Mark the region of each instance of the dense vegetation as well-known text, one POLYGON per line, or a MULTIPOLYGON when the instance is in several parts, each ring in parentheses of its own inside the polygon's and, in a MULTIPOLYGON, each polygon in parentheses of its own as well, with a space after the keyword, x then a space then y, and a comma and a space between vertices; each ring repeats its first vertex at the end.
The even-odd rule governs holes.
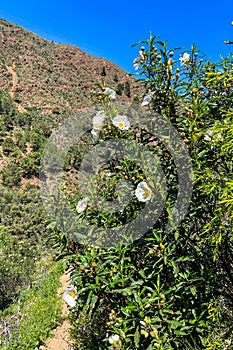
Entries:
MULTIPOLYGON (((76 294, 74 298, 75 306, 71 307, 70 319, 73 326, 72 336, 76 349, 140 349, 180 350, 186 349, 227 350, 232 348, 233 242, 232 228, 233 190, 232 174, 233 142, 233 108, 232 99, 233 61, 231 55, 218 63, 212 63, 200 56, 195 46, 178 60, 181 51, 168 49, 167 44, 152 36, 139 44, 145 45, 144 60, 140 62, 139 77, 144 93, 133 100, 135 104, 125 106, 121 104, 122 93, 130 96, 130 85, 119 83, 117 75, 112 78, 117 84, 116 95, 119 103, 112 102, 109 94, 105 94, 106 85, 97 84, 93 94, 96 98, 97 109, 104 111, 106 117, 94 145, 100 145, 109 140, 127 139, 143 146, 159 159, 166 181, 167 191, 163 210, 151 229, 126 245, 120 243, 112 247, 85 244, 61 229, 61 222, 65 222, 62 209, 53 220, 49 219, 41 203, 38 177, 40 172, 44 146, 61 115, 56 111, 49 115, 42 115, 32 108, 25 113, 19 113, 12 98, 5 92, 0 92, 1 144, 0 154, 1 170, 0 272, 1 276, 0 297, 1 320, 0 337, 2 349, 34 349, 42 343, 51 327, 55 326, 60 318, 57 301, 54 295, 62 269, 60 265, 54 267, 51 261, 55 254, 71 268, 72 280, 76 294), (146 116, 162 116, 166 122, 174 127, 189 154, 193 171, 193 190, 187 215, 172 231, 166 232, 167 223, 176 202, 179 189, 179 174, 167 144, 143 124, 139 125, 131 117, 142 113, 146 116), (122 130, 115 122, 117 115, 124 112, 132 123, 122 130), (146 95, 148 104, 139 106, 146 95)), ((144 209, 145 205, 134 196, 123 211, 115 213, 98 210, 88 203, 77 215, 77 205, 83 198, 77 179, 77 173, 86 153, 93 147, 93 136, 89 130, 70 150, 65 160, 64 167, 67 177, 59 190, 76 219, 74 223, 81 232, 83 223, 87 223, 104 231, 109 228, 122 227, 144 209)), ((137 163, 135 159, 114 157, 98 176, 95 190, 108 201, 114 201, 117 196, 115 185, 119 179, 130 180, 136 189, 142 181, 148 181, 146 173, 137 163)), ((106 70, 100 67, 101 77, 106 78, 106 70)))
POLYGON ((1 144, 0 153, 1 182, 0 189, 1 193, 0 206, 1 217, 0 222, 0 274, 1 278, 0 291, 0 349, 33 349, 47 338, 49 330, 60 321, 61 307, 56 295, 59 284, 59 278, 62 271, 61 264, 55 267, 51 250, 46 244, 48 236, 51 232, 46 226, 47 217, 41 202, 38 179, 41 154, 44 142, 50 134, 55 119, 45 115, 42 116, 34 110, 26 113, 19 113, 11 97, 5 92, 0 91, 1 144))
POLYGON ((63 271, 63 264, 59 263, 55 265, 53 261, 44 260, 36 263, 36 274, 34 274, 35 279, 30 289, 26 289, 21 291, 18 301, 13 303, 1 313, 1 321, 0 348, 5 350, 20 349, 25 349, 29 350, 38 348, 49 336, 49 331, 57 326, 61 320, 61 300, 57 296, 57 290, 60 285, 59 277, 63 271))
MULTIPOLYGON (((82 244, 63 231, 53 236, 54 246, 60 248, 61 256, 67 256, 72 272, 73 284, 77 291, 76 306, 72 308, 71 319, 73 326, 73 336, 77 349, 167 349, 232 349, 232 294, 233 288, 232 267, 232 185, 233 113, 232 96, 233 62, 230 56, 217 63, 211 63, 200 57, 196 47, 176 60, 177 52, 167 48, 167 44, 152 36, 146 41, 142 42, 146 47, 139 74, 144 75, 145 93, 149 102, 145 108, 145 112, 158 113, 167 121, 173 125, 182 138, 190 157, 194 174, 193 183, 193 190, 188 213, 183 221, 170 232, 166 232, 166 224, 175 204, 178 188, 177 170, 168 148, 162 144, 161 140, 144 127, 131 124, 123 130, 114 123, 116 116, 121 113, 119 106, 113 104, 108 98, 97 91, 96 95, 106 116, 106 125, 99 129, 100 134, 96 141, 98 145, 112 138, 126 138, 138 141, 159 156, 165 174, 168 191, 163 211, 153 228, 141 237, 127 245, 119 245, 103 249, 97 236, 93 246, 82 244)), ((74 213, 78 202, 78 218, 77 229, 80 234, 85 223, 99 227, 100 231, 111 227, 122 226, 136 213, 144 207, 134 197, 129 205, 121 212, 106 214, 103 209, 98 211, 92 204, 85 203, 85 199, 75 184, 63 185, 64 195, 74 213)), ((114 200, 114 183, 119 180, 119 176, 109 178, 105 172, 121 174, 124 179, 131 180, 135 189, 142 180, 147 182, 145 174, 132 161, 123 157, 122 161, 116 158, 106 169, 102 169, 95 186, 97 191, 106 199, 114 200)), ((67 219, 59 211, 59 218, 55 218, 59 224, 67 219)), ((133 115, 132 109, 138 110, 138 106, 128 108, 128 118, 133 115)))

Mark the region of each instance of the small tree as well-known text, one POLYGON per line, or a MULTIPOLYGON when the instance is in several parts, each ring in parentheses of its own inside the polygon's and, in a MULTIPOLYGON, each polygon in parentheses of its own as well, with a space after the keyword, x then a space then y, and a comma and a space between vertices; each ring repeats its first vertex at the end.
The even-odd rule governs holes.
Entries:
POLYGON ((15 152, 16 148, 15 144, 12 138, 7 138, 3 141, 2 146, 3 154, 7 156, 11 155, 10 154, 15 152))
POLYGON ((124 84, 123 83, 119 83, 117 86, 116 90, 116 94, 118 95, 122 95, 124 88, 124 84))
POLYGON ((12 162, 7 165, 2 169, 1 174, 2 183, 3 185, 8 187, 19 186, 21 183, 21 171, 20 167, 16 164, 12 162))
POLYGON ((104 65, 102 68, 101 76, 106 76, 106 70, 104 65))
POLYGON ((130 98, 131 94, 130 87, 130 82, 128 81, 126 81, 124 89, 126 96, 130 98))
POLYGON ((114 81, 117 82, 119 81, 117 73, 116 73, 113 78, 114 81))

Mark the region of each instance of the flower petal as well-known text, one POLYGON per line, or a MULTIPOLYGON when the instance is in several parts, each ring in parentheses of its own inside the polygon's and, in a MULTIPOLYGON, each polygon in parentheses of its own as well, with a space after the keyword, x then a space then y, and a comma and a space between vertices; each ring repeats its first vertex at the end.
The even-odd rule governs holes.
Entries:
POLYGON ((118 342, 120 338, 119 335, 115 334, 109 337, 109 343, 113 345, 117 343, 118 342))
POLYGON ((128 130, 130 127, 130 123, 127 117, 128 116, 121 115, 117 115, 112 121, 113 125, 117 127, 122 130, 128 130))
POLYGON ((78 213, 83 213, 81 212, 85 211, 86 208, 88 203, 88 197, 86 197, 82 199, 77 203, 76 210, 78 213))
POLYGON ((103 127, 106 116, 104 113, 104 111, 98 111, 94 117, 93 118, 93 129, 96 131, 101 131, 103 127))
POLYGON ((108 95, 111 100, 117 99, 116 98, 116 92, 112 89, 108 87, 107 87, 104 92, 107 96, 108 95))
POLYGON ((77 290, 72 284, 71 286, 67 288, 64 292, 63 297, 66 302, 69 306, 74 307, 76 304, 77 294, 77 290))
POLYGON ((142 181, 137 186, 136 191, 135 189, 135 194, 137 198, 140 202, 146 202, 150 200, 152 195, 152 191, 149 186, 148 186, 146 182, 142 181))
POLYGON ((151 101, 155 92, 151 91, 150 91, 144 96, 143 101, 141 104, 143 106, 144 106, 148 105, 151 101))

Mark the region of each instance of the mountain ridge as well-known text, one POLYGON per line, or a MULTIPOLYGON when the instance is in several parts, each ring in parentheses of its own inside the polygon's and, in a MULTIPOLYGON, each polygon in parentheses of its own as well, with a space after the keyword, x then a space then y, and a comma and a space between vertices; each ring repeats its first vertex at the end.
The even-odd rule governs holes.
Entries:
POLYGON ((140 89, 139 82, 129 74, 112 62, 104 58, 95 57, 83 51, 76 46, 65 44, 59 44, 46 40, 22 27, 9 22, 0 18, 0 34, 1 38, 0 45, 0 88, 14 94, 13 98, 16 104, 20 104, 22 111, 32 108, 36 108, 43 113, 62 113, 65 109, 69 112, 75 111, 81 108, 93 105, 94 101, 91 96, 91 92, 95 87, 95 83, 103 83, 103 79, 107 86, 111 86, 121 94, 121 100, 128 102, 132 102, 134 98, 140 94, 140 89), (17 77, 17 84, 12 90, 12 77, 7 67, 14 67, 14 71, 17 77), (125 94, 125 86, 126 82, 130 88, 130 93, 125 94))

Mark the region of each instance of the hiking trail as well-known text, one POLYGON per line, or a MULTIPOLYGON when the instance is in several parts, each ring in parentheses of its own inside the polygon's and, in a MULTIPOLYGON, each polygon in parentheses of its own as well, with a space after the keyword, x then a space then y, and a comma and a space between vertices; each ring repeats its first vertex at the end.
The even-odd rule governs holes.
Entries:
MULTIPOLYGON (((17 84, 18 80, 17 75, 15 71, 15 64, 14 62, 12 66, 8 66, 6 65, 7 70, 12 76, 12 87, 9 92, 10 95, 13 100, 14 100, 15 91, 17 84)), ((25 108, 18 102, 14 101, 16 105, 19 112, 22 113, 26 112, 25 108)))
MULTIPOLYGON (((66 303, 63 299, 62 313, 63 323, 53 330, 54 337, 49 338, 46 340, 44 345, 40 346, 39 350, 73 350, 72 343, 70 339, 70 333, 71 326, 67 319, 67 318, 69 311, 66 303)), ((64 291, 69 285, 70 281, 70 277, 69 273, 65 274, 60 277, 61 286, 58 290, 58 296, 63 295, 64 291)))

